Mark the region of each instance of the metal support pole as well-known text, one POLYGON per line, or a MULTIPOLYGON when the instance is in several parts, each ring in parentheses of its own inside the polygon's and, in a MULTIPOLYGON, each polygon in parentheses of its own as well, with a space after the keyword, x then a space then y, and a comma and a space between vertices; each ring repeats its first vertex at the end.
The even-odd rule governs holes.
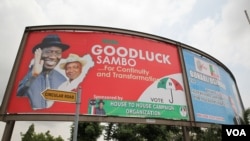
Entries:
POLYGON ((186 126, 182 126, 183 135, 184 139, 184 141, 190 141, 189 131, 188 131, 186 126))
POLYGON ((15 123, 15 121, 7 121, 6 123, 4 132, 2 137, 2 141, 10 141, 11 139, 12 134, 15 123))
POLYGON ((75 117, 74 128, 74 132, 73 141, 77 141, 78 126, 79 118, 79 113, 80 109, 81 99, 82 89, 80 85, 78 88, 76 100, 76 112, 75 117))

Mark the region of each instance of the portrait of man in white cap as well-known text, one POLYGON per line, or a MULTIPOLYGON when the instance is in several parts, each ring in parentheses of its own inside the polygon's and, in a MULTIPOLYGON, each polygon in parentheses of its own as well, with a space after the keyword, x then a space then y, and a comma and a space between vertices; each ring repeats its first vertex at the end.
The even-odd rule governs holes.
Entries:
POLYGON ((61 84, 58 88, 59 90, 72 91, 78 91, 76 90, 78 86, 82 81, 84 76, 82 75, 83 67, 86 65, 87 61, 82 59, 82 58, 75 54, 69 54, 69 55, 65 60, 64 62, 60 64, 60 68, 64 70, 65 72, 66 77, 67 75, 68 80, 61 84))

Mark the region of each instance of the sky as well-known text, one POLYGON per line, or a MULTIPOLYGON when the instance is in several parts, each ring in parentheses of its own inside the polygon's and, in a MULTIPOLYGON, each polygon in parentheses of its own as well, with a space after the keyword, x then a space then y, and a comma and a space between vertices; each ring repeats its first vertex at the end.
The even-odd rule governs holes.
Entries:
MULTIPOLYGON (((26 0, 22 1, 18 0, 0 0, 0 15, 1 19, 0 26, 0 41, 1 45, 0 66, 0 104, 2 101, 5 91, 23 34, 25 27, 29 26, 46 25, 88 25, 110 27, 133 30, 151 34, 174 40, 193 47, 207 53, 216 58, 224 64, 233 73, 245 108, 250 108, 249 82, 250 78, 250 24, 247 19, 244 10, 250 15, 250 0, 156 0, 93 0, 26 0)), ((51 122, 19 121, 15 123, 12 137, 12 141, 21 141, 20 132, 25 133, 30 125, 34 122, 36 133, 49 131, 56 137, 60 135, 66 140, 70 137, 70 126, 73 122, 51 122)), ((5 123, 0 121, 0 138, 4 131, 5 123)))

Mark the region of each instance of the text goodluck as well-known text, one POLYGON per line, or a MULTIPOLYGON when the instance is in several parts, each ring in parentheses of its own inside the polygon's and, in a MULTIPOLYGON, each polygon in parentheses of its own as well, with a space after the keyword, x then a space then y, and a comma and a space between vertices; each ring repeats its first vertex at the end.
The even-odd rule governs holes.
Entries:
POLYGON ((133 48, 117 47, 117 48, 113 46, 109 45, 102 47, 104 46, 98 45, 94 45, 91 50, 92 54, 96 55, 98 60, 97 63, 100 64, 113 64, 127 66, 125 65, 134 66, 136 65, 136 63, 135 59, 138 59, 152 62, 155 61, 159 63, 171 65, 170 56, 165 54, 152 52, 146 50, 146 51, 141 50, 137 50, 133 48), (100 55, 105 55, 105 57, 104 58, 100 55))

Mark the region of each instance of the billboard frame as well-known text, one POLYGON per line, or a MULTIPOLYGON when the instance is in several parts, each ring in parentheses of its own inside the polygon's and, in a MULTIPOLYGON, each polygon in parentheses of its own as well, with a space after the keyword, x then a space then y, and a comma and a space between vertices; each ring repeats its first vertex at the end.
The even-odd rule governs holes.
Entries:
POLYGON ((157 41, 165 43, 174 45, 177 47, 180 58, 180 62, 183 74, 184 87, 186 94, 186 98, 187 104, 189 111, 189 115, 190 119, 187 121, 177 120, 144 118, 124 117, 101 116, 85 115, 79 115, 79 121, 108 122, 131 123, 153 124, 174 125, 184 126, 207 127, 211 127, 212 123, 196 122, 194 117, 194 113, 192 105, 192 101, 188 85, 187 74, 185 67, 183 54, 181 49, 186 49, 205 57, 211 60, 218 65, 220 65, 231 77, 235 83, 238 94, 240 101, 240 105, 244 108, 237 84, 235 78, 232 73, 225 65, 215 58, 208 54, 202 51, 195 48, 179 42, 166 38, 146 33, 124 29, 115 28, 109 27, 96 26, 80 25, 45 25, 43 26, 29 26, 25 28, 24 32, 15 61, 5 93, 2 104, 0 108, 0 121, 6 122, 6 130, 11 131, 14 126, 15 121, 74 121, 75 115, 49 114, 7 114, 7 106, 10 99, 11 91, 12 87, 13 87, 16 74, 17 74, 20 63, 21 58, 24 51, 24 46, 29 32, 36 31, 47 31, 45 30, 54 31, 62 31, 83 32, 87 31, 100 32, 128 35, 140 37, 149 40, 157 41))

